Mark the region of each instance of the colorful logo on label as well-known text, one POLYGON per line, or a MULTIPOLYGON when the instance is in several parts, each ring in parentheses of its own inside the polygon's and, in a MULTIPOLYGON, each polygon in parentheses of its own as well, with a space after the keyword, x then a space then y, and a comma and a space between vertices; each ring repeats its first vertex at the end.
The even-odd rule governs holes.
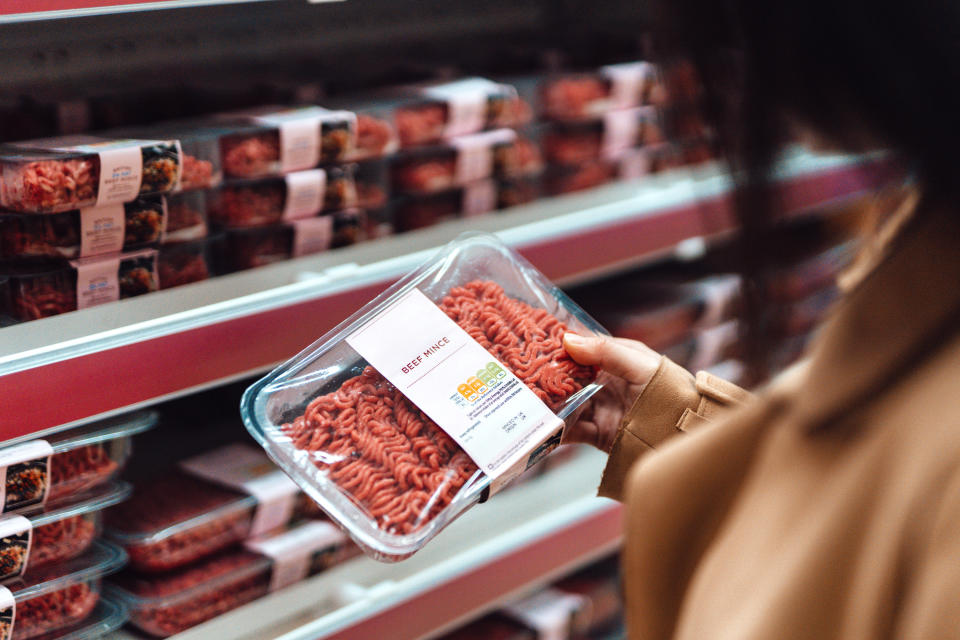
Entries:
POLYGON ((506 372, 500 365, 495 362, 490 362, 486 366, 457 387, 457 392, 468 401, 472 403, 477 401, 491 389, 496 386, 499 381, 506 377, 506 372))

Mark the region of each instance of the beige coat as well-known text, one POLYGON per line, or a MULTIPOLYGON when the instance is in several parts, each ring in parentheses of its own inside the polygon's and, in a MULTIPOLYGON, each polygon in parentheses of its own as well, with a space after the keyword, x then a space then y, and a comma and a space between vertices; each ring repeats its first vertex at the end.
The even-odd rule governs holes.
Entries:
POLYGON ((734 386, 701 373, 696 379, 666 359, 627 415, 610 456, 599 493, 625 501, 624 575, 628 626, 631 639, 737 640, 844 639, 960 639, 960 232, 960 214, 938 211, 909 228, 894 242, 870 274, 847 295, 816 342, 811 357, 754 399, 734 386), (691 430, 695 432, 657 447, 668 435, 691 430), (636 460, 653 446, 659 451, 636 460))

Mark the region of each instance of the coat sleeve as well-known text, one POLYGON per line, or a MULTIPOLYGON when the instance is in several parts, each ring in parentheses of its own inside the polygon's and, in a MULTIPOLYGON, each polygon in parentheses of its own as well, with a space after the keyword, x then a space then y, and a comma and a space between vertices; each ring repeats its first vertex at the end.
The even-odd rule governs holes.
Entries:
POLYGON ((624 417, 611 449, 598 491, 600 496, 622 500, 625 479, 632 464, 645 453, 675 434, 689 431, 712 420, 732 406, 739 405, 751 397, 749 393, 737 386, 706 372, 700 372, 694 376, 664 356, 657 370, 624 417))
POLYGON ((945 483, 943 495, 921 549, 913 562, 898 625, 899 629, 894 637, 906 640, 955 640, 960 639, 960 607, 958 601, 960 590, 960 498, 960 472, 956 472, 951 482, 945 483))

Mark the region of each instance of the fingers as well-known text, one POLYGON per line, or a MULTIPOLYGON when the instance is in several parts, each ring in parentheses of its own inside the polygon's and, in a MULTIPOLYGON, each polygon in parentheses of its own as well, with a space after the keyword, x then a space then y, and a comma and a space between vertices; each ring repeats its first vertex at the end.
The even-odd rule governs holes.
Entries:
POLYGON ((659 364, 660 355, 639 342, 630 340, 611 338, 604 336, 580 336, 569 332, 564 335, 564 347, 571 357, 580 364, 597 366, 609 373, 622 378, 632 383, 642 385, 649 381, 659 364))

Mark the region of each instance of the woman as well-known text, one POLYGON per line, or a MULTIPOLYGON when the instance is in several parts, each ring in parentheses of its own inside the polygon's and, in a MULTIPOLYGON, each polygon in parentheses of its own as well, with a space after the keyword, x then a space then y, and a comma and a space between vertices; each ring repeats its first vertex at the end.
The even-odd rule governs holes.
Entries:
POLYGON ((610 382, 591 410, 565 433, 567 442, 588 442, 610 453, 599 493, 625 502, 624 582, 630 638, 691 640, 960 638, 960 250, 960 212, 953 175, 960 114, 960 8, 954 3, 885 6, 848 0, 708 3, 678 0, 658 9, 664 34, 697 68, 734 168, 744 177, 738 201, 746 243, 754 243, 747 272, 758 272, 762 223, 774 200, 763 179, 780 143, 790 129, 844 149, 888 148, 912 170, 920 196, 898 213, 860 281, 852 284, 805 361, 754 396, 702 372, 695 377, 637 342, 566 335, 565 347, 577 362, 600 365, 610 382))

